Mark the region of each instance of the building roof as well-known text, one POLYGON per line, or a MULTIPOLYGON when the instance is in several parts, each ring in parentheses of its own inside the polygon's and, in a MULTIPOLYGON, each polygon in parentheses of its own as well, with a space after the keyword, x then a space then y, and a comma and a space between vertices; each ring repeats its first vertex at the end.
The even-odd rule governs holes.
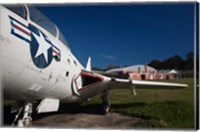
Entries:
POLYGON ((173 69, 172 70, 166 69, 162 69, 164 70, 159 70, 159 73, 163 73, 172 74, 177 74, 179 72, 173 69))
POLYGON ((169 70, 169 74, 177 74, 179 72, 173 69, 170 71, 169 70))
MULTIPOLYGON (((134 65, 132 66, 124 67, 113 69, 106 71, 108 73, 116 72, 125 71, 130 72, 134 71, 138 71, 140 69, 141 72, 144 72, 145 70, 145 65, 134 65)), ((150 72, 156 72, 157 70, 156 69, 149 66, 147 66, 147 71, 150 72)))

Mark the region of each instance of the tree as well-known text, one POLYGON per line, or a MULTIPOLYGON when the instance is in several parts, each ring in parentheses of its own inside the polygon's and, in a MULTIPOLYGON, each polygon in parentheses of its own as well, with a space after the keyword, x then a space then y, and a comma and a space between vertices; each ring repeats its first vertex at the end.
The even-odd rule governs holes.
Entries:
POLYGON ((161 61, 155 59, 151 61, 148 65, 156 69, 161 69, 160 65, 161 67, 161 61))
POLYGON ((108 64, 107 70, 110 70, 115 68, 117 67, 111 64, 109 66, 108 64))
POLYGON ((103 70, 97 67, 93 67, 92 70, 100 71, 104 71, 103 70))
POLYGON ((175 56, 169 58, 163 62, 162 67, 165 69, 176 69, 183 70, 184 68, 184 61, 179 55, 175 55, 175 56))
POLYGON ((186 57, 186 62, 185 60, 186 65, 185 63, 185 68, 186 70, 190 70, 194 69, 194 53, 193 52, 189 52, 186 57))

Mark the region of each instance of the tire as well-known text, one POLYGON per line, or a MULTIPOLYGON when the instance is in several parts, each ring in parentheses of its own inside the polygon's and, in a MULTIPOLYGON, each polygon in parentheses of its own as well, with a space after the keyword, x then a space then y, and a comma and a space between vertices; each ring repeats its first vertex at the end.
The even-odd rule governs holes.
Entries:
POLYGON ((101 107, 101 114, 105 115, 110 111, 111 107, 108 105, 104 103, 103 103, 101 107))

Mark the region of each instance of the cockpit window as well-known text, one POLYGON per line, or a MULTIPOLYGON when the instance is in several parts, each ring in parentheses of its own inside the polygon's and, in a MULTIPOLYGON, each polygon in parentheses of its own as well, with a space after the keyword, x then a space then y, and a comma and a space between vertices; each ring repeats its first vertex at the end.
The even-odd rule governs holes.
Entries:
POLYGON ((26 19, 27 15, 25 7, 22 5, 4 5, 6 8, 12 11, 21 17, 25 19, 26 19))
POLYGON ((62 33, 59 31, 59 40, 64 43, 68 48, 69 46, 62 33))
POLYGON ((30 18, 32 21, 39 25, 50 33, 54 36, 56 36, 57 32, 56 34, 56 28, 54 24, 45 16, 40 12, 34 8, 30 6, 29 5, 30 18))

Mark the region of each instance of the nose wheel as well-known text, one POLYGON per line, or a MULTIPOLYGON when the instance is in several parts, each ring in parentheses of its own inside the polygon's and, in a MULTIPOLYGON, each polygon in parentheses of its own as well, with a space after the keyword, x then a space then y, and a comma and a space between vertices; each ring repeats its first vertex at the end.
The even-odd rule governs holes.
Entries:
POLYGON ((102 101, 101 108, 102 106, 101 111, 102 114, 107 114, 111 109, 111 105, 109 97, 109 91, 110 90, 106 89, 102 92, 102 101))

